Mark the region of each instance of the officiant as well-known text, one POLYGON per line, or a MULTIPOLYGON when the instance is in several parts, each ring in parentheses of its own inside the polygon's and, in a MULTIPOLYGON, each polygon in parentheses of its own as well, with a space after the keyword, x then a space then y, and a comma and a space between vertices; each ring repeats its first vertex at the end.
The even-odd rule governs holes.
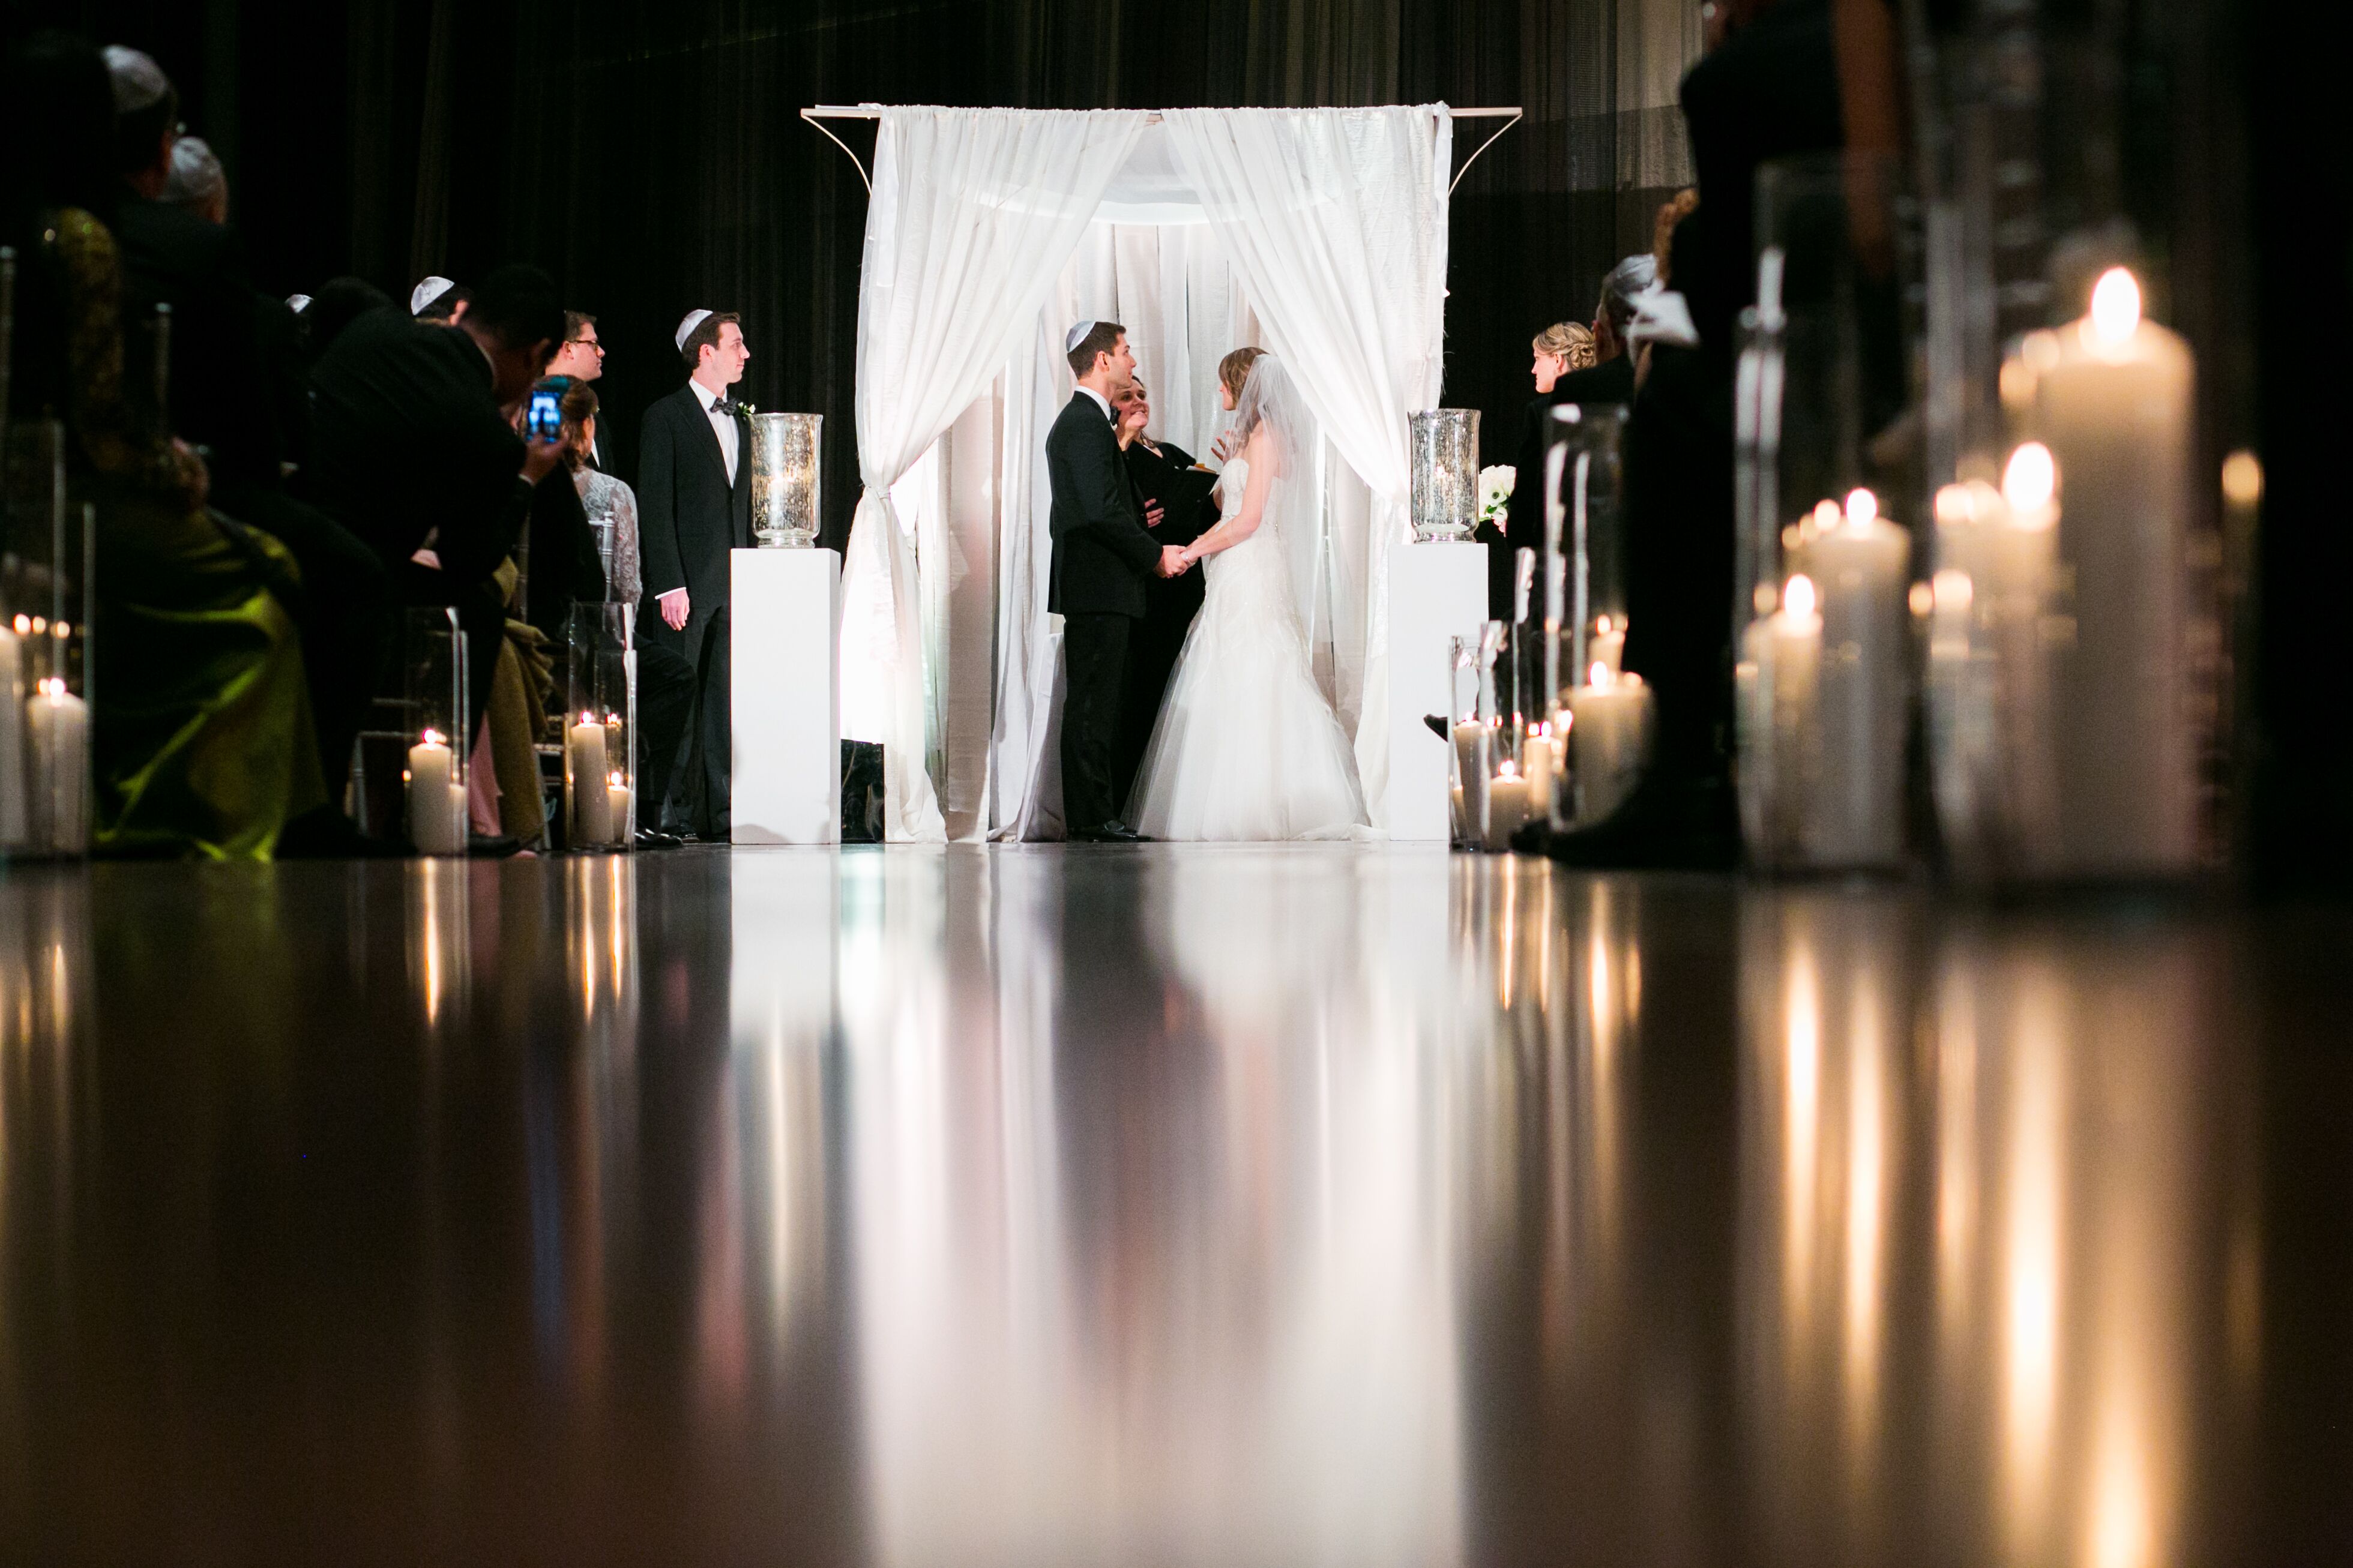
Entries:
MULTIPOLYGON (((1113 759, 1115 799, 1124 804, 1131 792, 1174 668, 1206 591, 1205 573, 1187 572, 1173 577, 1152 576, 1145 584, 1145 613, 1132 637, 1113 759)), ((1219 519, 1214 494, 1219 476, 1180 447, 1148 437, 1151 409, 1145 384, 1132 379, 1127 393, 1116 400, 1118 439, 1146 527, 1161 545, 1189 545, 1219 519)))

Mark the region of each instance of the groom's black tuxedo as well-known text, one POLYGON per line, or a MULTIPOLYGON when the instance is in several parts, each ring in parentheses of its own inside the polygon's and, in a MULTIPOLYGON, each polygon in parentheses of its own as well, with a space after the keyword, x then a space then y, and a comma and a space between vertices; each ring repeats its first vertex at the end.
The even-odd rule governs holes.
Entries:
POLYGON ((1051 500, 1050 525, 1053 546, 1049 607, 1064 615, 1065 694, 1060 744, 1066 826, 1073 835, 1092 832, 1115 817, 1113 752, 1119 722, 1128 645, 1134 623, 1146 614, 1145 585, 1161 554, 1161 545, 1147 530, 1108 415, 1084 390, 1078 390, 1058 418, 1045 442, 1051 500))
MULTIPOLYGON (((648 646, 675 653, 695 669, 695 714, 689 723, 688 768, 676 791, 677 807, 666 819, 708 838, 726 836, 730 762, 728 645, 731 550, 752 545, 750 498, 751 439, 739 416, 736 470, 731 482, 717 434, 690 383, 649 406, 641 426, 638 487, 642 586, 638 632, 648 646), (683 633, 674 632, 659 618, 659 596, 681 587, 688 589, 690 615, 683 633)), ((664 792, 675 760, 651 725, 647 726, 647 787, 664 792)), ((659 812, 662 795, 649 796, 659 812)))

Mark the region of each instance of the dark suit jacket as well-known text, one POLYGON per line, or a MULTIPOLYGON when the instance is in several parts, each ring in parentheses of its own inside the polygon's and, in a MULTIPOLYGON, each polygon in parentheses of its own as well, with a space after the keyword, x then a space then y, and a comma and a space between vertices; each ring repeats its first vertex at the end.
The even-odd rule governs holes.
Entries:
POLYGON ((168 360, 171 426, 182 437, 208 450, 208 465, 216 483, 278 482, 282 440, 278 426, 281 403, 261 336, 265 301, 251 283, 237 232, 163 203, 128 196, 112 217, 122 262, 126 371, 144 406, 153 380, 152 320, 158 301, 174 309, 168 360))
POLYGON ((401 567, 432 532, 444 573, 459 587, 486 581, 519 541, 532 489, 520 477, 524 444, 495 403, 491 364, 463 330, 414 322, 397 310, 383 309, 360 316, 338 336, 312 371, 312 451, 306 493, 376 551, 388 566, 401 567))
POLYGON ((689 383, 649 406, 640 429, 638 497, 643 605, 649 607, 659 595, 684 586, 696 615, 728 604, 731 549, 752 545, 750 498, 751 438, 739 418, 738 460, 734 481, 730 485, 718 437, 689 383))
POLYGON ((1537 395, 1526 406, 1519 447, 1516 453, 1510 532, 1514 545, 1541 550, 1543 542, 1542 487, 1545 474, 1544 457, 1550 410, 1567 403, 1631 405, 1634 390, 1634 361, 1631 354, 1622 353, 1611 360, 1562 375, 1556 383, 1554 392, 1537 395))
POLYGON ((1053 546, 1049 610, 1067 614, 1107 613, 1139 618, 1146 613, 1145 584, 1160 556, 1161 545, 1146 529, 1110 420, 1084 391, 1076 391, 1049 433, 1046 445, 1051 500, 1050 527, 1053 546))

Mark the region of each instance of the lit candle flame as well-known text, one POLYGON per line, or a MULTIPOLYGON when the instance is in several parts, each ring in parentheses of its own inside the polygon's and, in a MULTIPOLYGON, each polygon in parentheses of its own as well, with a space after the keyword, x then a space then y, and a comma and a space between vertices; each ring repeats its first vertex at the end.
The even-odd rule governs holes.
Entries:
POLYGON ((2014 511, 2025 511, 2047 507, 2055 493, 2057 476, 2055 460, 2048 447, 2040 442, 2027 442, 2014 450, 2004 471, 2003 496, 2014 511))
POLYGON ((1801 574, 1792 576, 1788 581, 1783 597, 1786 612, 1794 619, 1803 619, 1811 616, 1817 606, 1816 586, 1807 575, 1801 574))
POLYGON ((1588 685, 1593 687, 1605 687, 1610 684, 1610 677, 1609 668, 1603 662, 1596 661, 1590 665, 1588 674, 1588 685))
POLYGON ((1858 488, 1849 492, 1846 498, 1844 511, 1846 521, 1851 527, 1862 527, 1876 520, 1879 514, 1878 501, 1874 493, 1867 488, 1858 488))
POLYGON ((2121 344, 2133 335, 2138 325, 2142 310, 2141 291, 2132 273, 2126 268, 2115 267, 2102 274, 2093 290, 2090 310, 2090 323, 2094 336, 2105 344, 2121 344))
POLYGON ((14 628, 19 636, 29 634, 31 630, 30 617, 20 614, 14 618, 14 628))
POLYGON ((2221 468, 2221 485, 2226 500, 2237 507, 2251 508, 2261 501, 2265 478, 2261 461, 2253 451, 2242 448, 2232 453, 2225 458, 2221 468))
POLYGON ((1837 502, 1825 499, 1816 504, 1810 518, 1817 528, 1825 531, 1836 525, 1841 514, 1837 502))
POLYGON ((618 771, 613 771, 608 777, 608 784, 610 787, 617 788, 622 787, 626 782, 622 773, 618 771))
POLYGON ((427 728, 421 732, 421 743, 427 745, 445 745, 445 737, 437 730, 427 728))
POLYGON ((1948 484, 1938 489, 1934 500, 1934 512, 1939 524, 1958 524, 1973 521, 1975 511, 1971 491, 1963 484, 1948 484))
POLYGON ((1932 591, 1935 604, 1937 608, 1952 611, 1965 610, 1972 604, 1974 595, 1973 581, 1968 573, 1954 568, 1947 568, 1936 573, 1932 580, 1932 591))

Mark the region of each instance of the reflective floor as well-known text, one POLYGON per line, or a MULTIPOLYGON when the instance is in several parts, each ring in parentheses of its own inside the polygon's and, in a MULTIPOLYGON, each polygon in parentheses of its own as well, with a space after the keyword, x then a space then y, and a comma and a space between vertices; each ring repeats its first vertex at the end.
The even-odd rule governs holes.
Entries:
POLYGON ((1569 875, 1541 864, 1344 848, 719 853, 491 864, 109 868, 0 880, 0 1563, 591 1563, 1012 1565, 2326 1564, 2353 1553, 2353 917, 2148 903, 1987 911, 1905 890, 1569 875))

